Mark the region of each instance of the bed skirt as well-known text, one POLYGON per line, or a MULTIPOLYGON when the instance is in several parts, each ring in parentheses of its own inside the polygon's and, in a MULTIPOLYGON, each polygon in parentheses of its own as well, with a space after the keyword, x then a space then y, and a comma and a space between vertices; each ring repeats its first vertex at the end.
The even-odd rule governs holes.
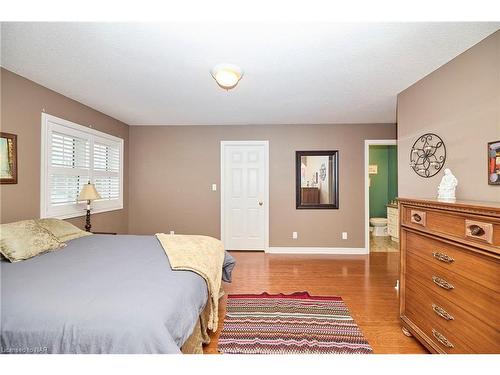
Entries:
MULTIPOLYGON (((203 354, 203 345, 206 345, 210 343, 210 337, 208 331, 208 323, 210 316, 210 307, 208 303, 207 304, 200 315, 191 335, 187 339, 183 346, 181 348, 181 352, 184 354, 203 354)), ((221 286, 219 293, 219 300, 224 295, 224 291, 221 286)))

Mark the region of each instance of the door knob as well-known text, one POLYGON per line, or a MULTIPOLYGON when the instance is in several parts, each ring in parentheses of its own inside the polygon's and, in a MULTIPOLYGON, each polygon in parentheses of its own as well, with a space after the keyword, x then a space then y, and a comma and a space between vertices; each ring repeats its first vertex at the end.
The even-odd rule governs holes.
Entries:
POLYGON ((259 206, 262 206, 263 204, 263 202, 261 201, 259 201, 259 206))

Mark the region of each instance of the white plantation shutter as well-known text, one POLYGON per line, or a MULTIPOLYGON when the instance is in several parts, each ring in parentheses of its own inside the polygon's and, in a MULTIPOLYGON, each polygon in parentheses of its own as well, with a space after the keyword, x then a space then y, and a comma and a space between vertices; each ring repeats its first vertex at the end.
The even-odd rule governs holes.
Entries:
POLYGON ((70 205, 75 204, 77 198, 84 184, 88 182, 90 176, 70 176, 62 174, 50 174, 49 188, 50 194, 49 198, 51 207, 52 206, 70 205))
POLYGON ((100 144, 97 140, 94 143, 94 170, 115 172, 118 173, 120 165, 120 158, 119 145, 112 145, 100 144))
POLYGON ((121 195, 120 172, 120 165, 121 160, 120 155, 120 144, 106 139, 95 137, 93 145, 93 170, 94 182, 97 190, 102 199, 95 203, 98 205, 103 205, 106 201, 111 202, 119 200, 121 195))
POLYGON ((90 156, 89 147, 89 140, 80 138, 76 136, 66 135, 53 131, 51 138, 51 166, 57 166, 75 168, 89 168, 89 160, 90 156))
POLYGON ((54 217, 65 218, 85 215, 86 202, 77 202, 77 198, 84 184, 90 181, 94 183, 102 199, 93 202, 93 212, 100 212, 123 208, 123 140, 119 138, 46 114, 42 114, 42 151, 41 212, 41 217, 54 217))
POLYGON ((120 195, 120 186, 118 177, 95 177, 95 183, 96 189, 103 200, 109 200, 118 199, 120 195))

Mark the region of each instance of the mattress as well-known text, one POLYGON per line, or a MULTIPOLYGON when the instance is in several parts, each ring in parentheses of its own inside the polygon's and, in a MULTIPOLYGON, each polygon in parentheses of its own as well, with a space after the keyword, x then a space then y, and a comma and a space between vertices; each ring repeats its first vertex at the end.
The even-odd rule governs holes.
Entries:
MULTIPOLYGON (((0 351, 4 353, 180 353, 180 348, 192 332, 208 298, 206 282, 198 275, 189 271, 173 271, 163 249, 155 236, 117 235, 94 235, 69 241, 67 247, 20 262, 12 263, 2 260, 0 264, 0 351)), ((226 252, 224 276, 227 281, 234 266, 234 259, 226 252)))

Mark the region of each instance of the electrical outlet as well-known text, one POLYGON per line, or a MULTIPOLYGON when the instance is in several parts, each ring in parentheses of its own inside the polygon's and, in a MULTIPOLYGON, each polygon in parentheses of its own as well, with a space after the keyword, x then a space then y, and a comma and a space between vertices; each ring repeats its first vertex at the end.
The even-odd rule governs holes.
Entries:
POLYGON ((296 232, 292 232, 292 239, 298 239, 298 233, 296 232))
POLYGON ((217 185, 216 184, 212 184, 212 191, 215 191, 213 192, 217 191, 217 185))
POLYGON ((171 230, 170 233, 170 235, 174 235, 175 233, 175 231, 171 230))
POLYGON ((346 232, 342 232, 342 238, 343 240, 347 240, 348 238, 348 233, 346 232))

